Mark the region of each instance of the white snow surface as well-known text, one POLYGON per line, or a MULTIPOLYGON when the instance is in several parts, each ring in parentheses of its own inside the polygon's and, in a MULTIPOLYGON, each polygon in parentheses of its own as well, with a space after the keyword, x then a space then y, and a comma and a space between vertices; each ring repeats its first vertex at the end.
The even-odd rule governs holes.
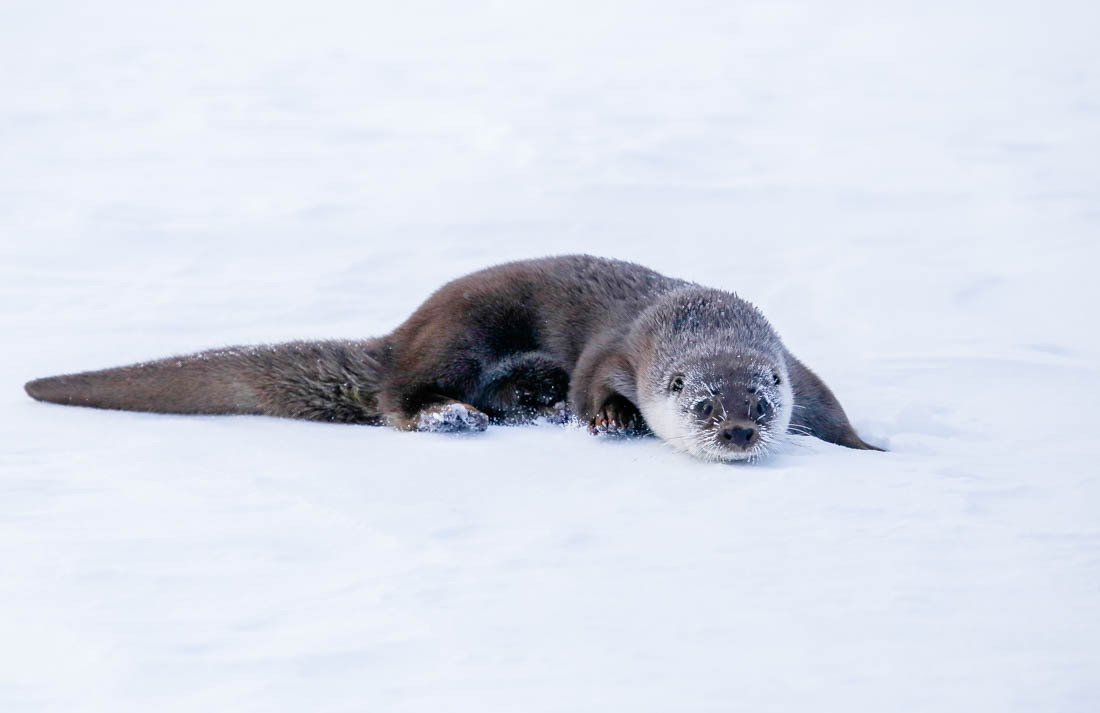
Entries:
POLYGON ((461 2, 8 2, 0 28, 0 321, 5 347, 0 353, 0 711, 263 711, 1100 711, 1100 472, 1093 410, 1100 399, 1100 56, 1096 2, 461 2), (831 384, 860 432, 889 453, 858 452, 799 437, 759 465, 706 464, 673 452, 656 440, 618 441, 559 426, 499 427, 468 437, 246 417, 176 417, 67 408, 33 402, 21 390, 24 380, 232 344, 384 334, 445 280, 505 260, 574 251, 617 257, 740 294, 760 306, 792 350, 831 384))

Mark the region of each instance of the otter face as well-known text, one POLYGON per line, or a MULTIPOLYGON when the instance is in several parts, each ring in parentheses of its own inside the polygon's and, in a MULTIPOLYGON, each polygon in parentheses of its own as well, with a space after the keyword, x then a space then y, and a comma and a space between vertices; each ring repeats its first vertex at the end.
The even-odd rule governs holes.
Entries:
POLYGON ((767 454, 787 430, 793 407, 793 396, 785 364, 733 355, 720 359, 710 355, 700 359, 686 359, 663 369, 654 383, 662 386, 640 395, 640 408, 647 423, 656 434, 675 448, 706 460, 721 461, 752 460, 767 454))

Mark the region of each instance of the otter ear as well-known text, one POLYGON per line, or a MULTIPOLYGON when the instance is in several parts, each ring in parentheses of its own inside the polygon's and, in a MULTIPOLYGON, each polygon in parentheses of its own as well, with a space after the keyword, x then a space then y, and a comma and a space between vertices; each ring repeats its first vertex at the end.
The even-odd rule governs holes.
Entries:
POLYGON ((794 396, 794 407, 789 426, 799 432, 808 432, 822 440, 855 449, 882 450, 863 441, 854 430, 838 400, 821 379, 792 355, 787 353, 788 372, 794 396))

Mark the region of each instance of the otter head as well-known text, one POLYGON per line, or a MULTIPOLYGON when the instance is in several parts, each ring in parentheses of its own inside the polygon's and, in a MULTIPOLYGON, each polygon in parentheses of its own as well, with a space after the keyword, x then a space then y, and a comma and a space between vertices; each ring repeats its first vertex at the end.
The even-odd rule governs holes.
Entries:
POLYGON ((675 448, 707 460, 723 461, 750 460, 767 454, 788 430, 794 403, 782 342, 754 306, 726 292, 692 287, 670 294, 640 320, 635 334, 648 357, 640 370, 638 405, 646 422, 655 434, 675 448))

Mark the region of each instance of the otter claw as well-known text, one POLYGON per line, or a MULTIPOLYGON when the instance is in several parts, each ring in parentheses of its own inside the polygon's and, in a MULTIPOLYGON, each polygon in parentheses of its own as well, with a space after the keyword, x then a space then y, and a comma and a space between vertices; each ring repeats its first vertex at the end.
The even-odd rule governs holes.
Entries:
POLYGON ((614 434, 623 434, 629 432, 633 427, 636 419, 633 413, 621 413, 619 407, 613 404, 606 404, 598 413, 589 424, 589 432, 593 434, 609 433, 614 434))

